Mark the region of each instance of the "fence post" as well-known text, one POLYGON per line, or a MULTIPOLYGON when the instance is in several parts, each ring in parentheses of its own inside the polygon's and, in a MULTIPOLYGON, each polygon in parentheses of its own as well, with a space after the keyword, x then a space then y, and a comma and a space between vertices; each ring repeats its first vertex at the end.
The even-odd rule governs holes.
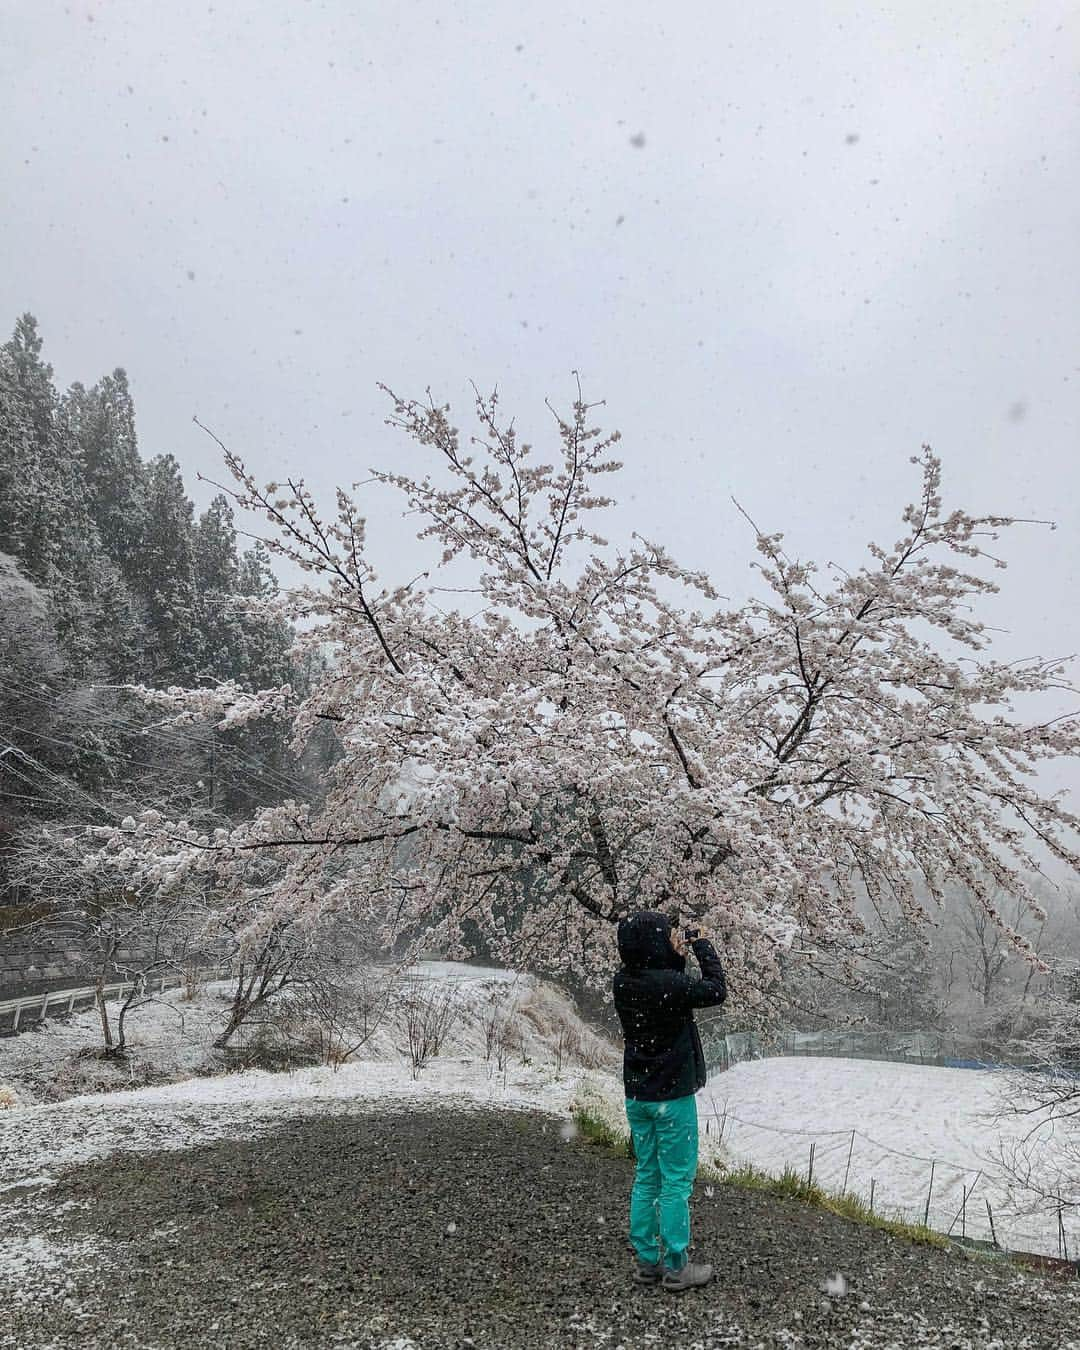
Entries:
POLYGON ((869 1206, 870 1214, 873 1215, 874 1211, 875 1179, 871 1176, 869 1206))
POLYGON ((932 1160, 931 1169, 930 1180, 924 1213, 924 1227, 929 1227, 928 1221, 930 1205, 934 1181, 934 1176, 936 1164, 936 1160, 932 1160))
POLYGON ((815 1141, 812 1141, 810 1145, 808 1179, 808 1190, 813 1187, 813 1171, 815 1148, 815 1141))
POLYGON ((992 1241, 995 1248, 999 1246, 996 1235, 991 1206, 989 1200, 985 1200, 992 1241))
POLYGON ((842 1195, 846 1195, 850 1170, 853 1149, 856 1131, 853 1129, 851 1134, 843 1184, 842 1195))
POLYGON ((982 1175, 982 1169, 980 1169, 970 1187, 964 1187, 964 1199, 961 1207, 954 1216, 945 1235, 949 1236, 955 1226, 957 1219, 961 1219, 962 1223, 966 1224, 966 1204, 968 1199, 973 1193, 982 1175))

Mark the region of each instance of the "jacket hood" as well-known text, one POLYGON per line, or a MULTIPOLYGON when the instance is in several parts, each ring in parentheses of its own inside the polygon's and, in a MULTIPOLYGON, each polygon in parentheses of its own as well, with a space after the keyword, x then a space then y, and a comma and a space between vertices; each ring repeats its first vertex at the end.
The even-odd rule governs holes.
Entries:
POLYGON ((617 932, 618 950, 623 965, 629 970, 652 969, 671 969, 681 971, 685 968, 685 958, 676 953, 670 942, 671 922, 663 913, 652 911, 642 911, 620 921, 617 932))

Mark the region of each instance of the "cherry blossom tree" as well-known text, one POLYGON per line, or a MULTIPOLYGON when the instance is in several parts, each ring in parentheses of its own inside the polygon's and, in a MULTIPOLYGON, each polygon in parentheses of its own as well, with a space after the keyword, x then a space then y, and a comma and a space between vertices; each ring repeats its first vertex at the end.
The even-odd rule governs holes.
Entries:
POLYGON ((960 882, 1019 951, 1038 958, 1002 913, 998 895, 1040 914, 1024 875, 1039 866, 1038 849, 1076 869, 1078 819, 1062 797, 1041 793, 1033 775, 1043 761, 1078 753, 1080 722, 1073 716, 1026 721, 1016 703, 1070 687, 1060 661, 996 661, 975 606, 997 587, 985 572, 1005 566, 987 547, 1017 521, 943 507, 940 463, 927 446, 912 462, 921 481, 892 546, 870 544, 866 560, 848 570, 789 557, 781 534, 753 529, 759 592, 736 607, 721 598, 711 578, 681 566, 662 544, 639 537, 611 544, 598 533, 619 434, 604 435, 579 391, 569 415, 556 414, 550 463, 503 418, 496 396, 475 396, 476 434, 462 436, 444 405, 394 396, 389 423, 417 442, 433 463, 424 478, 376 470, 362 491, 396 490, 442 556, 409 585, 382 585, 368 551, 357 497, 339 488, 335 513, 324 517, 302 479, 264 485, 223 445, 237 507, 260 513, 273 532, 266 546, 311 577, 276 602, 305 626, 297 644, 335 652, 323 678, 301 699, 286 686, 249 695, 234 687, 144 694, 176 718, 197 714, 231 726, 263 714, 289 718, 298 749, 318 726, 332 725, 339 749, 318 802, 287 801, 212 835, 149 810, 104 838, 95 862, 164 886, 211 879, 222 906, 256 904, 252 939, 286 918, 303 925, 345 908, 377 922, 388 945, 442 939, 453 952, 477 939, 504 961, 603 980, 612 968, 614 922, 635 908, 659 907, 709 930, 721 940, 743 1008, 767 1016, 791 943, 823 945, 861 932, 860 896, 918 924, 960 882), (443 582, 467 570, 473 584, 451 605, 443 582))

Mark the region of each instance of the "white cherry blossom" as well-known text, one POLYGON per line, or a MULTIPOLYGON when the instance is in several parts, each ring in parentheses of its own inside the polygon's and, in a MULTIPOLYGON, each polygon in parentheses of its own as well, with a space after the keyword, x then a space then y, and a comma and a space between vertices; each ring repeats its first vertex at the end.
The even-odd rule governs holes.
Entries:
POLYGON ((555 449, 540 455, 501 416, 496 398, 476 396, 477 434, 463 439, 443 405, 394 397, 390 421, 431 453, 430 477, 374 472, 375 481, 397 489, 443 560, 407 586, 383 587, 366 551, 364 522, 354 497, 339 489, 334 514, 324 517, 302 479, 262 487, 226 449, 238 505, 261 512, 275 533, 268 546, 312 575, 287 597, 292 616, 307 623, 298 640, 336 654, 325 676, 303 700, 285 689, 141 692, 173 717, 207 716, 224 727, 262 715, 289 716, 298 748, 319 724, 333 727, 340 752, 318 803, 282 802, 211 838, 145 811, 124 834, 102 839, 101 859, 136 848, 147 876, 211 886, 221 906, 242 908, 253 934, 345 907, 378 924, 387 942, 422 934, 459 952, 479 933, 494 957, 603 980, 613 964, 613 923, 635 908, 661 906, 713 933, 726 956, 739 1004, 767 1017, 786 949, 797 936, 814 944, 861 932, 856 903, 863 892, 917 920, 960 879, 999 924, 991 891, 1038 906, 1023 880, 1039 847, 1075 868, 1078 820, 1061 797, 1040 793, 1032 773, 1044 761, 1078 753, 1078 718, 1024 720, 1016 701, 1070 687, 1060 662, 995 660, 977 608, 1001 562, 987 547, 1017 521, 943 507, 940 462, 927 447, 914 461, 919 488, 893 545, 871 545, 861 566, 816 565, 788 557, 781 535, 754 528, 762 594, 730 607, 709 577, 685 569, 656 541, 606 542, 597 530, 618 437, 600 434, 580 393, 569 416, 554 416, 555 449), (466 607, 448 608, 441 570, 470 559, 478 575, 466 607))

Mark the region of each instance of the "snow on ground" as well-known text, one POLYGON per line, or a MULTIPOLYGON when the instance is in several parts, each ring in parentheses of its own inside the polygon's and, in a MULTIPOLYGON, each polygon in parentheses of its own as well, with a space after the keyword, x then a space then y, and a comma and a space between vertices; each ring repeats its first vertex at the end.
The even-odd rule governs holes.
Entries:
MULTIPOLYGON (((577 1096, 586 1090, 590 1104, 614 1115, 621 1101, 619 1080, 604 1071, 619 1064, 614 1048, 581 1021, 568 998, 550 985, 508 972, 431 961, 406 973, 414 988, 438 984, 452 989, 462 1015, 440 1054, 415 1075, 403 1047, 407 1041, 399 1016, 380 1027, 352 1061, 339 1067, 317 1066, 285 1072, 206 1072, 215 1067, 211 1041, 224 1022, 229 990, 227 984, 211 985, 189 1004, 175 990, 132 1016, 133 1066, 178 1080, 139 1088, 91 1092, 52 1101, 41 1098, 70 1089, 86 1061, 72 1058, 101 1042, 96 1010, 0 1042, 0 1084, 15 1084, 15 1106, 0 1111, 0 1235, 8 1226, 5 1219, 50 1206, 49 1190, 64 1167, 121 1152, 190 1148, 221 1139, 251 1137, 281 1126, 298 1114, 340 1114, 386 1107, 414 1110, 439 1105, 538 1111, 567 1120, 577 1096), (498 1009, 513 1033, 505 1053, 484 1057, 492 1008, 498 1009)), ((94 1254, 11 1233, 0 1237, 0 1277, 31 1289, 30 1268, 75 1267, 93 1260, 94 1254)))
POLYGON ((584 1080, 590 1083, 591 1100, 614 1112, 618 1098, 618 1081, 602 1070, 618 1067, 615 1049, 581 1021, 567 996, 528 975, 443 962, 428 962, 406 973, 413 984, 451 987, 462 1014, 440 1054, 415 1075, 404 1050, 405 1036, 399 1017, 386 1020, 348 1064, 269 1073, 258 1069, 227 1073, 213 1059, 210 1043, 224 1021, 229 985, 214 983, 188 1004, 174 991, 132 1015, 129 1032, 135 1063, 177 1080, 136 1088, 77 1094, 60 1101, 42 1101, 43 1092, 72 1081, 65 1071, 78 1051, 100 1043, 96 1010, 0 1042, 0 1083, 15 1083, 17 1106, 0 1112, 0 1196, 48 1186, 57 1168, 124 1150, 183 1148, 216 1139, 258 1133, 297 1113, 348 1111, 395 1104, 414 1109, 427 1104, 457 1104, 535 1110, 566 1117, 584 1080), (514 1031, 509 1049, 486 1057, 487 1024, 495 1007, 514 1031))
POLYGON ((276 1074, 254 1070, 139 1089, 81 1096, 60 1103, 30 1107, 0 1115, 0 1217, 5 1193, 49 1186, 58 1169, 115 1152, 187 1148, 225 1138, 254 1136, 300 1114, 341 1114, 373 1107, 411 1109, 449 1105, 538 1111, 566 1117, 579 1089, 581 1070, 569 1070, 557 1076, 551 1066, 510 1066, 499 1074, 482 1061, 447 1056, 432 1060, 416 1080, 405 1064, 358 1062, 335 1070, 321 1067, 276 1074))
MULTIPOLYGON (((17 1106, 0 1112, 0 1220, 5 1200, 36 1195, 45 1203, 49 1185, 59 1167, 125 1150, 191 1147, 210 1140, 254 1135, 300 1113, 358 1111, 397 1103, 405 1110, 446 1103, 535 1110, 566 1118, 575 1105, 584 1106, 618 1133, 626 1133, 617 1050, 583 1024, 566 995, 528 976, 447 962, 426 962, 407 973, 414 985, 451 989, 463 1012, 441 1053, 414 1078, 407 1057, 400 1015, 380 1026, 351 1063, 283 1072, 225 1072, 210 1043, 223 1022, 230 991, 226 983, 211 985, 189 1004, 174 990, 131 1018, 132 1071, 155 1078, 152 1086, 71 1094, 95 1085, 96 1061, 74 1058, 100 1037, 95 1010, 14 1038, 0 1039, 0 1086, 14 1086, 17 1106), (501 1062, 484 1052, 493 1008, 513 1025, 513 1045, 501 1062), (564 1063, 555 1065, 560 1040, 564 1063)), ((774 1174, 788 1166, 806 1174, 811 1141, 815 1144, 814 1177, 830 1189, 848 1188, 868 1199, 873 1178, 877 1210, 922 1220, 934 1162, 929 1222, 937 1230, 990 1237, 985 1200, 993 1207, 998 1239, 1012 1248, 1058 1253, 1057 1212, 1021 1213, 1022 1200, 1003 1175, 997 1153, 1028 1128, 1023 1120, 992 1120, 1002 1082, 1000 1074, 848 1059, 782 1058, 743 1063, 713 1078, 698 1100, 704 1161, 749 1161, 774 1174), (965 1184, 971 1192, 964 1221, 959 1218, 965 1184)), ((1070 1251, 1080 1249, 1078 1225, 1065 1218, 1070 1251)))
MULTIPOLYGON (((162 1077, 183 1077, 203 1069, 214 1037, 224 1024, 226 1003, 231 996, 230 986, 222 982, 205 986, 193 1001, 183 1001, 181 989, 169 990, 128 1014, 126 1029, 131 1055, 122 1066, 107 1065, 88 1056, 103 1045, 101 1025, 97 1008, 86 1009, 63 1019, 55 1018, 19 1034, 0 1037, 0 1093, 6 1085, 23 1105, 71 1097, 81 1090, 105 1090, 123 1083, 124 1075, 137 1082, 146 1071, 162 1077)), ((119 1004, 110 999, 107 1005, 113 1026, 119 1004)))
MULTIPOLYGON (((1023 1214, 1023 1198, 1004 1175, 998 1151, 1023 1137, 1032 1123, 1022 1118, 993 1119, 1004 1083, 1001 1073, 850 1059, 813 1057, 764 1059, 742 1063, 713 1078, 699 1097, 699 1116, 711 1133, 721 1130, 730 1156, 776 1174, 788 1167, 807 1174, 810 1146, 814 1142, 814 1179, 833 1191, 847 1188, 867 1200, 874 1179, 875 1209, 921 1221, 930 1191, 929 1226, 960 1235, 964 1185, 970 1188, 966 1214, 967 1237, 991 1238, 985 1201, 990 1202, 999 1243, 1017 1249, 1058 1255, 1057 1209, 1023 1214)), ((1080 1223, 1065 1216, 1069 1254, 1080 1250, 1080 1223)))

